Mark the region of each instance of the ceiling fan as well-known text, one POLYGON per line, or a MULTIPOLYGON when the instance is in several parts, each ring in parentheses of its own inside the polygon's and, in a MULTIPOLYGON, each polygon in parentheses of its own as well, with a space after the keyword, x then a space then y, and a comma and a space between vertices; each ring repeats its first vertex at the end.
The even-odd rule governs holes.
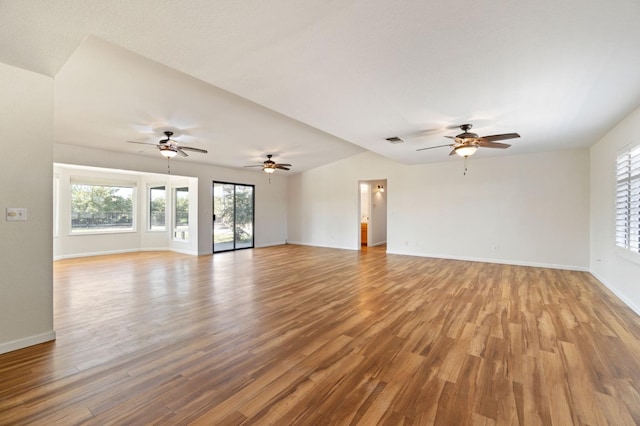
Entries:
POLYGON ((261 167, 264 172, 269 174, 274 173, 276 169, 285 170, 287 171, 290 170, 291 164, 281 163, 277 163, 272 160, 273 154, 266 154, 267 160, 260 164, 244 166, 248 168, 253 167, 261 167))
POLYGON ((160 140, 157 144, 148 142, 128 141, 127 142, 131 143, 149 145, 156 146, 159 150, 161 155, 169 159, 179 155, 186 158, 189 155, 184 151, 189 151, 208 154, 208 151, 203 149, 181 145, 175 140, 170 138, 175 134, 171 131, 164 131, 166 138, 160 140))
POLYGON ((510 147, 510 144, 496 142, 496 141, 512 139, 521 137, 518 133, 512 133, 493 135, 480 137, 475 133, 470 132, 472 125, 470 124, 464 124, 459 127, 464 132, 455 136, 444 136, 455 141, 453 144, 449 144, 423 148, 417 149, 419 151, 443 147, 448 146, 453 148, 449 155, 453 155, 456 154, 465 158, 475 154, 475 153, 479 147, 505 149, 510 147))

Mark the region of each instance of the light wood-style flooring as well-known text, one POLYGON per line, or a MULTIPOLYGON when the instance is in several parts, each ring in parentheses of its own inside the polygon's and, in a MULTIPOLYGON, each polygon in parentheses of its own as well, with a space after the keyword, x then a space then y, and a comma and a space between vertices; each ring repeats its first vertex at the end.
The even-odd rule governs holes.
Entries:
POLYGON ((104 256, 54 262, 55 326, 58 341, 0 355, 0 425, 140 424, 265 425, 381 424, 398 425, 640 425, 640 319, 588 273, 391 255, 376 247, 361 252, 286 245, 197 257, 159 252, 104 256))

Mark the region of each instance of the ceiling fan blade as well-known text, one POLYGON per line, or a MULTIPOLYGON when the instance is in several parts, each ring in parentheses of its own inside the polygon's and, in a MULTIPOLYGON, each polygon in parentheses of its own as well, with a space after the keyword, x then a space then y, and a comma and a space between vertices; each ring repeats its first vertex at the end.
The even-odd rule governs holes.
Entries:
POLYGON ((264 165, 260 164, 258 165, 252 165, 244 166, 245 168, 258 167, 264 167, 264 165))
POLYGON ((444 145, 435 146, 431 147, 422 148, 415 150, 418 151, 427 150, 437 148, 449 146, 454 146, 451 144, 446 144, 444 145))
POLYGON ((275 164, 275 166, 281 166, 290 167, 293 165, 289 164, 283 163, 277 163, 279 164, 275 164))
POLYGON ((277 169, 286 170, 291 170, 287 167, 283 167, 285 166, 278 164, 273 167, 273 168, 277 169))
POLYGON ((510 144, 493 142, 487 142, 483 140, 479 140, 477 144, 478 146, 486 148, 494 148, 505 149, 510 147, 511 145, 510 144))
POLYGON ((501 134, 495 135, 485 136, 478 138, 479 141, 483 141, 492 142, 502 140, 513 139, 518 138, 521 136, 517 133, 508 133, 506 134, 501 134))
POLYGON ((177 148, 176 151, 179 155, 183 157, 187 157, 189 155, 180 148, 177 148))
POLYGON ((455 148, 450 152, 449 156, 455 155, 456 154, 456 150, 455 148))
POLYGON ((208 151, 203 149, 193 147, 185 146, 178 146, 178 149, 185 150, 202 153, 208 153, 208 151))
POLYGON ((158 144, 154 143, 145 142, 133 141, 127 141, 125 142, 139 144, 149 145, 158 146, 158 144))

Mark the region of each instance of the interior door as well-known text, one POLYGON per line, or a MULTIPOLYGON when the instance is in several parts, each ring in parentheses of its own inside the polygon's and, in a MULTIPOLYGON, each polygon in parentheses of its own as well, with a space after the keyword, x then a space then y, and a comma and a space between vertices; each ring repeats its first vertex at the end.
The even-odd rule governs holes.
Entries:
POLYGON ((213 253, 225 251, 249 248, 254 248, 254 186, 241 184, 213 181, 213 208, 213 253))

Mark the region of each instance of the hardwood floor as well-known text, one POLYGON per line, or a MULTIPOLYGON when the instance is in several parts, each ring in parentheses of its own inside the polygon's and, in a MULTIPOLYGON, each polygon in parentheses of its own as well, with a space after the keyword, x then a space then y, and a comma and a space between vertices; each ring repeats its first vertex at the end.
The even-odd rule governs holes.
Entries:
POLYGON ((540 425, 640 425, 640 319, 588 273, 391 255, 376 247, 360 252, 288 245, 197 257, 168 253, 141 253, 59 261, 55 263, 55 326, 58 341, 0 355, 0 424, 194 424, 213 425, 254 424, 287 424, 540 425))

